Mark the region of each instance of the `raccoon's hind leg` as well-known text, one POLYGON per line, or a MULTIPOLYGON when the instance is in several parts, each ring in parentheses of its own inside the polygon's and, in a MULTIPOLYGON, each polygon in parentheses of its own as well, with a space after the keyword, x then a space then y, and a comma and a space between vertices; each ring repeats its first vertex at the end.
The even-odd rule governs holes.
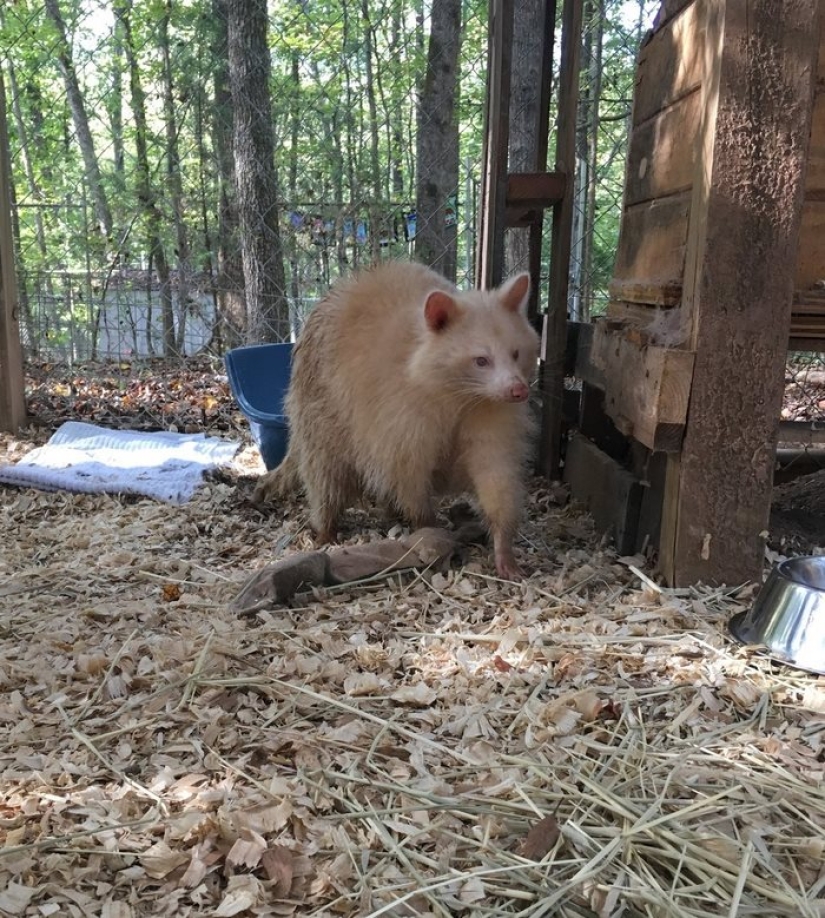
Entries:
POLYGON ((287 453, 282 462, 274 469, 265 473, 258 479, 252 495, 252 502, 260 504, 297 495, 301 489, 301 480, 298 461, 295 447, 291 442, 287 453))
POLYGON ((361 494, 358 478, 353 468, 334 455, 315 454, 305 458, 301 465, 301 473, 305 484, 310 510, 310 522, 315 532, 318 543, 323 544, 334 541, 337 536, 337 527, 339 519, 344 510, 355 502, 361 494))

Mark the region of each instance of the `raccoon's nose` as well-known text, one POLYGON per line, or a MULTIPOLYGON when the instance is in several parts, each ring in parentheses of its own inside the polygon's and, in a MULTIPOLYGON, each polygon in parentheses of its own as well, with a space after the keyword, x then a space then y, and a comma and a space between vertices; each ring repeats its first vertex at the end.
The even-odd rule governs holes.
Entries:
POLYGON ((525 383, 520 381, 512 384, 509 391, 510 400, 518 402, 527 400, 529 393, 529 389, 525 383))

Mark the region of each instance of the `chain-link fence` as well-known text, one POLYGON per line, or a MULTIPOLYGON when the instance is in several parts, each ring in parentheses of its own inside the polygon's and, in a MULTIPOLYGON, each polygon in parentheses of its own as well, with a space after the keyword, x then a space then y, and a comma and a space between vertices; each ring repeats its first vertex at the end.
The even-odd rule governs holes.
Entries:
MULTIPOLYGON (((1 13, 0 56, 7 86, 16 236, 25 348, 29 356, 70 362, 98 358, 132 359, 221 349, 256 335, 246 311, 233 171, 235 147, 228 50, 232 0, 179 4, 129 0, 17 0, 1 13)), ((487 4, 441 0, 430 7, 404 0, 325 5, 294 3, 271 5, 267 22, 280 257, 292 333, 336 277, 376 260, 411 255, 429 261, 464 285, 473 283, 482 140, 487 28, 487 4), (446 78, 450 92, 437 91, 446 78)), ((657 4, 651 0, 591 0, 586 6, 570 314, 585 315, 603 305, 618 229, 625 146, 636 48, 657 4)))
POLYGON ((640 0, 636 4, 616 0, 584 0, 583 33, 576 149, 577 172, 576 177, 568 311, 571 318, 584 322, 605 311, 609 297, 608 290, 617 247, 638 49, 658 10, 659 0, 640 0))

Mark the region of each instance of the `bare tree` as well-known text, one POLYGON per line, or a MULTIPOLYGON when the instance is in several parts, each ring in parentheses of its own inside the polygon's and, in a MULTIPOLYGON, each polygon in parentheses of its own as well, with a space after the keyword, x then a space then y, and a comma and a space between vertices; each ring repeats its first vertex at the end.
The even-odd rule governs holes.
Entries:
POLYGON ((415 250, 417 258, 452 280, 456 278, 457 233, 454 209, 458 183, 459 153, 456 115, 458 63, 461 39, 461 0, 433 0, 426 75, 419 105, 417 138, 417 188, 416 203, 417 219, 415 250))
POLYGON ((45 9, 56 31, 58 40, 56 48, 57 62, 63 77, 74 126, 84 165, 87 181, 101 232, 107 244, 112 238, 113 224, 111 212, 102 180, 85 104, 73 60, 64 21, 57 0, 45 0, 45 9))
POLYGON ((271 65, 267 40, 267 0, 226 0, 228 31, 229 73, 233 107, 235 174, 245 292, 251 332, 260 340, 271 341, 288 340, 290 333, 282 244, 280 236, 274 152, 274 137, 270 88, 271 65))
POLYGON ((218 176, 217 287, 218 320, 217 329, 219 342, 231 347, 241 344, 247 335, 248 321, 243 293, 244 285, 242 260, 239 245, 238 213, 234 178, 235 168, 232 144, 233 123, 228 56, 228 30, 226 0, 212 0, 213 43, 212 48, 214 63, 214 99, 212 107, 211 122, 218 176))
MULTIPOLYGON (((170 270, 161 235, 163 219, 152 177, 148 153, 148 129, 145 92, 140 77, 140 69, 137 58, 131 20, 132 0, 116 0, 114 6, 115 14, 122 25, 124 49, 129 73, 131 104, 135 127, 136 165, 136 188, 139 202, 146 222, 147 248, 150 263, 156 266, 159 281, 163 335, 163 353, 168 356, 175 352, 176 344, 170 270)), ((149 312, 147 332, 147 344, 152 351, 151 316, 149 312)))
POLYGON ((159 35, 163 67, 163 99, 166 135, 167 185, 175 228, 177 265, 178 323, 176 338, 176 350, 182 353, 184 348, 186 321, 189 298, 190 261, 189 231, 184 212, 184 198, 179 147, 179 124, 174 99, 175 91, 170 46, 169 28, 172 11, 172 0, 166 0, 160 23, 159 35))

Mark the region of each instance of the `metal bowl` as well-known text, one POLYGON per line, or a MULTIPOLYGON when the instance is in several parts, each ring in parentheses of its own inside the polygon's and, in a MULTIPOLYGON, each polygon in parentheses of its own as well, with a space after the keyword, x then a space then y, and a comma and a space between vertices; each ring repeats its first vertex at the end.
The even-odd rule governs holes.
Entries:
POLYGON ((750 610, 734 615, 729 622, 730 631, 736 639, 745 644, 764 646, 770 655, 790 665, 819 674, 825 674, 825 557, 806 556, 789 559, 780 563, 773 568, 750 610))

